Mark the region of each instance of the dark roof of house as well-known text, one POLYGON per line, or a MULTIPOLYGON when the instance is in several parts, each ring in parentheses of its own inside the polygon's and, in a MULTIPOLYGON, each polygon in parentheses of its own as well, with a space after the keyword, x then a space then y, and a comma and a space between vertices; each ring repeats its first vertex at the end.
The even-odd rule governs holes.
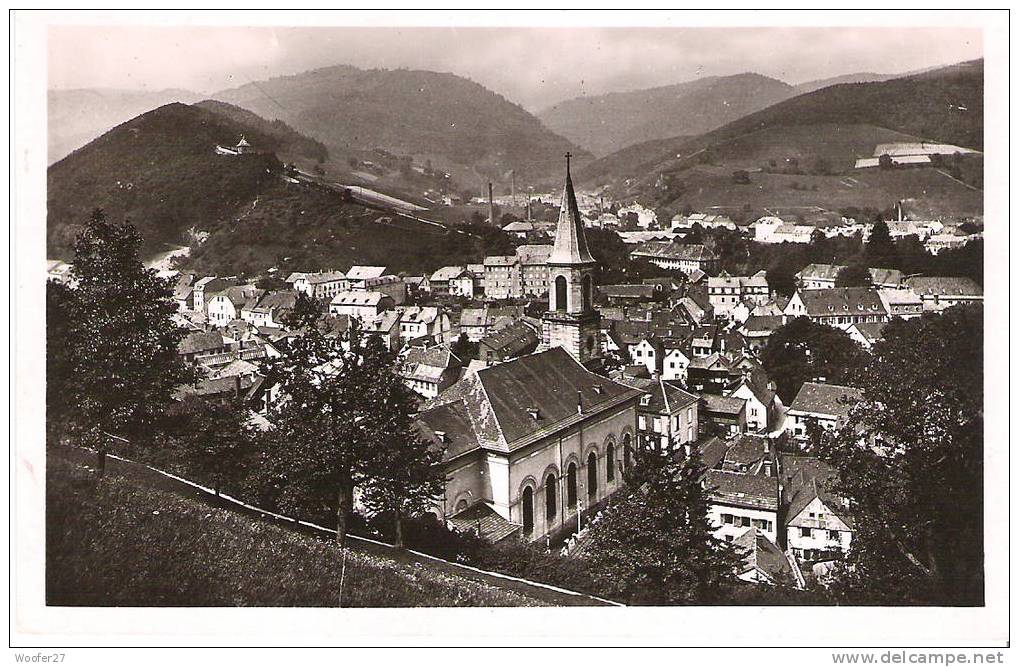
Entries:
POLYGON ((851 325, 854 327, 867 339, 871 342, 881 340, 883 337, 883 331, 887 324, 886 322, 864 322, 851 325))
POLYGON ((717 255, 704 245, 700 244, 684 244, 673 242, 652 241, 644 244, 632 251, 631 255, 662 259, 698 261, 713 261, 718 259, 717 255))
POLYGON ((816 457, 785 454, 779 455, 782 484, 782 502, 785 508, 786 522, 792 521, 816 498, 820 499, 828 509, 850 527, 854 526, 852 518, 846 510, 842 498, 832 491, 837 478, 835 470, 828 464, 816 457))
POLYGON ((178 354, 197 354, 224 347, 225 343, 222 334, 211 331, 209 332, 196 332, 188 334, 178 345, 178 354))
POLYGON ((765 331, 772 332, 780 328, 783 324, 783 317, 780 315, 751 315, 741 327, 742 330, 746 336, 752 332, 760 332, 765 331))
POLYGON ((758 569, 775 584, 795 585, 796 581, 792 567, 782 550, 755 527, 750 527, 732 542, 737 549, 747 550, 744 559, 744 573, 753 569, 758 569))
MULTIPOLYGON (((657 414, 670 414, 675 413, 697 402, 698 397, 679 388, 661 379, 655 379, 638 377, 628 380, 627 383, 644 391, 647 398, 647 403, 642 396, 640 407, 641 412, 649 412, 657 414)), ((639 366, 644 368, 646 372, 646 366, 639 366)))
POLYGON ((535 350, 539 342, 539 335, 535 328, 525 321, 521 320, 501 328, 497 329, 480 340, 479 345, 490 349, 504 359, 510 357, 529 353, 535 350))
POLYGON ((798 294, 809 316, 817 317, 865 313, 869 314, 886 313, 885 308, 877 291, 870 288, 858 287, 798 290, 798 294))
POLYGON ((476 502, 465 510, 449 518, 449 523, 456 529, 460 531, 470 531, 478 533, 480 538, 491 543, 498 542, 509 537, 520 530, 521 526, 508 521, 483 502, 476 502))
POLYGON ((557 347, 469 373, 430 402, 430 408, 456 401, 463 401, 466 405, 477 440, 484 446, 505 452, 533 437, 541 437, 545 432, 553 433, 557 427, 639 396, 641 391, 597 375, 588 370, 561 348, 557 347))
POLYGON ((711 436, 698 444, 702 464, 707 469, 711 469, 717 466, 722 462, 729 447, 729 443, 715 436, 711 436))
POLYGON ((720 396, 709 393, 702 393, 700 397, 701 404, 706 411, 720 414, 737 415, 745 409, 746 400, 737 398, 720 396))
POLYGON ((654 285, 619 284, 617 285, 605 285, 597 287, 599 292, 609 298, 653 299, 658 291, 654 285))
POLYGON ((906 284, 921 296, 983 296, 983 288, 970 278, 960 277, 945 277, 917 276, 905 279, 906 284))
POLYGON ((852 405, 862 399, 862 394, 859 389, 851 387, 824 383, 806 382, 801 387, 795 398, 790 406, 790 410, 843 417, 848 415, 852 405))
POLYGON ((775 511, 778 509, 779 486, 777 478, 758 474, 745 474, 715 470, 707 470, 704 479, 712 502, 723 504, 775 511))
POLYGON ((444 449, 444 461, 481 448, 471 422, 469 411, 465 402, 461 400, 437 406, 419 414, 417 423, 420 432, 425 439, 444 449))

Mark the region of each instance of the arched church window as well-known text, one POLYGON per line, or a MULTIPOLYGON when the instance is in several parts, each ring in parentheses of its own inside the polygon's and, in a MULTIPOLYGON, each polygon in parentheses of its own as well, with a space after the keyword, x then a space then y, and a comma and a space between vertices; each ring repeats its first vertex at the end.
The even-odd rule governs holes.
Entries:
POLYGON ((557 500, 556 477, 555 473, 550 473, 545 480, 545 493, 546 515, 547 521, 551 523, 555 520, 557 509, 557 500))
POLYGON ((577 505, 577 468, 576 464, 571 462, 568 467, 567 472, 567 505, 570 509, 577 505))
POLYGON ((606 456, 606 477, 608 482, 613 482, 615 479, 615 457, 614 444, 610 443, 607 447, 606 456))
POLYGON ((597 463, 597 457, 595 452, 591 452, 588 457, 587 472, 587 489, 589 505, 593 503, 597 497, 598 476, 597 463))
POLYGON ((560 311, 566 310, 567 300, 567 279, 563 276, 558 276, 555 281, 555 310, 560 311))
POLYGON ((582 295, 583 309, 585 312, 591 310, 592 296, 592 279, 590 275, 585 275, 582 280, 582 295))
POLYGON ((525 534, 529 534, 533 532, 534 526, 533 503, 533 490, 529 485, 523 489, 522 500, 523 530, 525 534))

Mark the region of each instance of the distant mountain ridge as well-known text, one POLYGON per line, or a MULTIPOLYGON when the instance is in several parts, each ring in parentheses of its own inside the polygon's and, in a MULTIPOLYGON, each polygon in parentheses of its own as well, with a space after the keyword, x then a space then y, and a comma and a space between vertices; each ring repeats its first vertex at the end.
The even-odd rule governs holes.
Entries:
POLYGON ((278 77, 215 93, 212 98, 245 108, 263 117, 281 119, 300 132, 322 142, 333 153, 378 148, 400 155, 410 155, 420 162, 431 161, 436 167, 449 168, 461 181, 476 187, 491 177, 499 177, 513 169, 521 183, 546 178, 562 170, 562 154, 571 150, 581 162, 591 157, 586 151, 544 127, 538 119, 516 104, 474 82, 452 74, 413 70, 364 70, 344 65, 278 77))
POLYGON ((700 135, 747 114, 764 108, 797 94, 797 89, 784 82, 755 73, 745 73, 731 76, 713 76, 677 84, 627 92, 575 98, 558 103, 539 113, 539 118, 547 127, 586 148, 597 156, 603 156, 634 144, 681 135, 700 135))

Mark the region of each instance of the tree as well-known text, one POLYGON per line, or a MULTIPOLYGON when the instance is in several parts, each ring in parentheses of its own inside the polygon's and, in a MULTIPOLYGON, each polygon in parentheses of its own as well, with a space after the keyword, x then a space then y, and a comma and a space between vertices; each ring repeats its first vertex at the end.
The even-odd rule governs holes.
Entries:
POLYGON ((478 351, 478 343, 469 339, 465 333, 461 333, 457 340, 451 345, 451 352, 458 358, 465 363, 470 360, 476 358, 478 351))
POLYGON ((846 266, 839 270, 835 280, 835 287, 872 287, 872 277, 868 267, 859 263, 846 266))
POLYGON ((251 444, 253 439, 246 425, 248 415, 239 399, 218 402, 192 396, 185 399, 180 407, 178 417, 181 422, 177 436, 179 454, 190 475, 211 486, 217 498, 224 487, 239 486, 244 478, 247 466, 251 462, 253 451, 251 444))
POLYGON ((640 451, 634 471, 627 476, 627 487, 604 513, 600 521, 592 525, 588 560, 590 570, 608 596, 617 596, 635 604, 708 604, 720 600, 731 584, 736 583, 734 572, 742 557, 729 544, 715 537, 707 516, 708 502, 701 480, 703 469, 696 456, 675 461, 669 453, 652 449, 640 451))
POLYGON ((821 442, 820 455, 838 471, 838 491, 848 499, 857 530, 846 562, 837 572, 832 590, 848 603, 893 604, 983 605, 983 344, 983 306, 969 304, 908 321, 896 319, 889 323, 858 378, 864 400, 854 408, 848 425, 821 442), (876 451, 869 446, 874 441, 882 447, 876 451))
POLYGON ((314 328, 324 315, 324 310, 320 302, 303 292, 298 292, 293 309, 283 315, 281 319, 283 324, 291 330, 304 330, 314 328))
POLYGON ((785 264, 783 263, 767 269, 766 278, 770 289, 774 292, 783 296, 791 297, 796 288, 796 280, 795 273, 785 264))
MULTIPOLYGON (((173 390, 196 380, 195 371, 178 356, 177 347, 187 332, 171 319, 176 310, 170 280, 159 278, 154 270, 145 269, 137 256, 143 241, 133 226, 109 222, 101 210, 96 210, 76 241, 73 273, 77 287, 61 297, 61 309, 67 316, 64 345, 70 372, 64 384, 64 408, 72 424, 99 453, 99 474, 103 472, 110 436, 140 436, 149 432, 150 428, 169 403, 173 390)), ((59 359, 51 348, 52 359, 59 359)))
POLYGON ((890 169, 894 166, 893 161, 890 155, 886 154, 882 154, 879 158, 879 169, 890 169))
POLYGON ((770 378, 777 384, 777 392, 786 405, 793 400, 804 382, 824 378, 827 383, 838 383, 846 381, 862 362, 865 353, 844 331, 813 322, 805 317, 798 317, 778 329, 770 336, 767 344, 761 354, 761 361, 770 378))
POLYGON ((887 224, 882 220, 877 220, 873 226, 865 248, 867 260, 870 266, 878 268, 893 268, 897 265, 896 248, 891 238, 887 224))
POLYGON ((380 374, 372 389, 375 394, 373 401, 379 408, 370 421, 374 446, 365 461, 363 493, 360 499, 370 511, 391 516, 393 521, 395 547, 403 547, 403 519, 424 513, 442 494, 444 480, 441 466, 443 452, 434 448, 419 435, 412 417, 414 400, 410 390, 394 372, 380 374))
POLYGON ((264 368, 269 386, 278 386, 279 401, 271 409, 270 421, 274 423, 271 439, 274 445, 269 451, 266 463, 279 490, 278 501, 282 508, 291 511, 333 509, 337 524, 337 543, 344 546, 352 509, 355 486, 364 479, 365 463, 374 445, 370 423, 378 406, 373 404, 373 386, 383 373, 390 372, 391 359, 377 336, 365 336, 355 320, 346 332, 338 336, 325 335, 319 327, 312 327, 281 350, 281 356, 268 362, 264 368))
POLYGON ((69 344, 72 321, 70 311, 74 298, 73 291, 63 283, 51 280, 46 283, 46 416, 47 428, 53 431, 57 440, 74 405, 67 400, 68 387, 73 376, 74 358, 69 344))

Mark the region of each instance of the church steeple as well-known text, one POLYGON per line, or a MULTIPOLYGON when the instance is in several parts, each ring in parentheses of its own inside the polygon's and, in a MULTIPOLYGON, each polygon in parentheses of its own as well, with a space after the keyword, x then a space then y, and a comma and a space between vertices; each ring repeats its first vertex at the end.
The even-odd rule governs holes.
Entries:
POLYGON ((551 265, 567 265, 590 264, 596 263, 589 251, 581 217, 579 211, 570 171, 570 159, 573 154, 566 152, 566 176, 553 249, 547 261, 551 265))
POLYGON ((594 275, 597 265, 589 250, 570 173, 570 153, 566 153, 567 166, 565 182, 553 249, 547 261, 549 272, 549 309, 543 316, 542 349, 561 346, 583 364, 601 357, 600 315, 593 307, 594 275))

